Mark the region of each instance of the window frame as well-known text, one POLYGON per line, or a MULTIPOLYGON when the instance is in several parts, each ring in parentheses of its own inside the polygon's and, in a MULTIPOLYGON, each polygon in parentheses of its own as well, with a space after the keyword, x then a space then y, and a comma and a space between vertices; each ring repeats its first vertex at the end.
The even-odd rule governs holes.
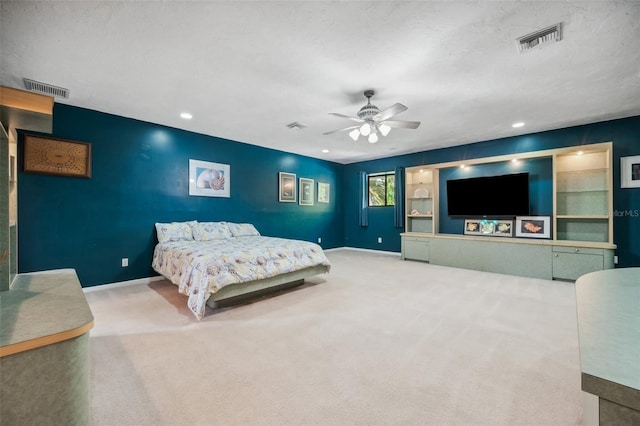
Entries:
POLYGON ((395 195, 395 191, 392 191, 393 204, 387 203, 389 187, 388 189, 388 177, 392 175, 395 184, 395 171, 388 171, 384 172, 368 173, 367 176, 367 186, 366 190, 367 196, 367 207, 394 207, 396 204, 395 195), (384 177, 384 204, 377 205, 371 204, 370 187, 371 177, 384 177))

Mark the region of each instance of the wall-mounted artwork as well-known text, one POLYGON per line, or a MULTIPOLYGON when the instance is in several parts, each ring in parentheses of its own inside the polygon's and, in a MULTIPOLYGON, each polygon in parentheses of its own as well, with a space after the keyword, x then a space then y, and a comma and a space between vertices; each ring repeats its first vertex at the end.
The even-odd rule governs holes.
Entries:
POLYGON ((221 197, 230 197, 230 167, 229 165, 190 159, 189 162, 189 195, 196 196, 221 197))
POLYGON ((516 237, 537 238, 548 239, 551 237, 550 220, 550 216, 518 216, 516 219, 516 226, 515 233, 516 237))
POLYGON ((299 178, 299 205, 312 206, 314 205, 314 180, 306 178, 299 178))
POLYGON ((89 143, 72 141, 48 137, 43 137, 31 135, 25 135, 23 149, 23 171, 26 173, 33 173, 86 178, 91 178, 91 144, 89 143))
POLYGON ((629 188, 640 187, 640 155, 638 156, 621 157, 621 188, 629 188))
POLYGON ((296 202, 296 175, 291 173, 279 172, 279 202, 296 202))
POLYGON ((328 183, 318 182, 318 202, 321 203, 329 203, 330 201, 330 184, 328 183))

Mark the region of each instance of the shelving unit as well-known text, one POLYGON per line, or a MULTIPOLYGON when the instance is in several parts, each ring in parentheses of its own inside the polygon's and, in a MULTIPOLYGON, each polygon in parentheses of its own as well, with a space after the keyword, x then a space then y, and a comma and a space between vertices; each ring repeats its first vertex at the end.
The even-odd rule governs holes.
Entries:
POLYGON ((436 231, 437 226, 434 213, 437 209, 436 197, 437 189, 437 170, 428 168, 418 168, 407 169, 406 174, 406 215, 406 226, 407 232, 423 233, 432 234, 436 231))

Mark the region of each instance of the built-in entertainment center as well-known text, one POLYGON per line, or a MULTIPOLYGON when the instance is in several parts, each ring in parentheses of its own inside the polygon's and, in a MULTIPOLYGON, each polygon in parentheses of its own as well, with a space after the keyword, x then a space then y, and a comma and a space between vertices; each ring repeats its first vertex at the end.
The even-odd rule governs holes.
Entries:
POLYGON ((612 142, 602 143, 413 167, 406 169, 406 220, 405 233, 401 234, 403 259, 418 260, 440 265, 547 279, 575 280, 586 272, 614 268, 612 172, 612 142))

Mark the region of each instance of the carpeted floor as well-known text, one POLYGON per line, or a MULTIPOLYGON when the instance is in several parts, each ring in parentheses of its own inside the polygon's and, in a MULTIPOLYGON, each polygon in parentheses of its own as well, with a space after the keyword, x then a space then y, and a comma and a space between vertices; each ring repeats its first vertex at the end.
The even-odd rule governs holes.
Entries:
POLYGON ((209 310, 203 321, 198 322, 186 307, 186 297, 178 294, 175 286, 166 280, 127 286, 114 286, 85 293, 96 320, 91 335, 92 425, 581 425, 582 415, 574 284, 501 275, 401 261, 399 256, 351 250, 328 251, 332 273, 311 278, 302 286, 273 297, 217 311, 209 310))

